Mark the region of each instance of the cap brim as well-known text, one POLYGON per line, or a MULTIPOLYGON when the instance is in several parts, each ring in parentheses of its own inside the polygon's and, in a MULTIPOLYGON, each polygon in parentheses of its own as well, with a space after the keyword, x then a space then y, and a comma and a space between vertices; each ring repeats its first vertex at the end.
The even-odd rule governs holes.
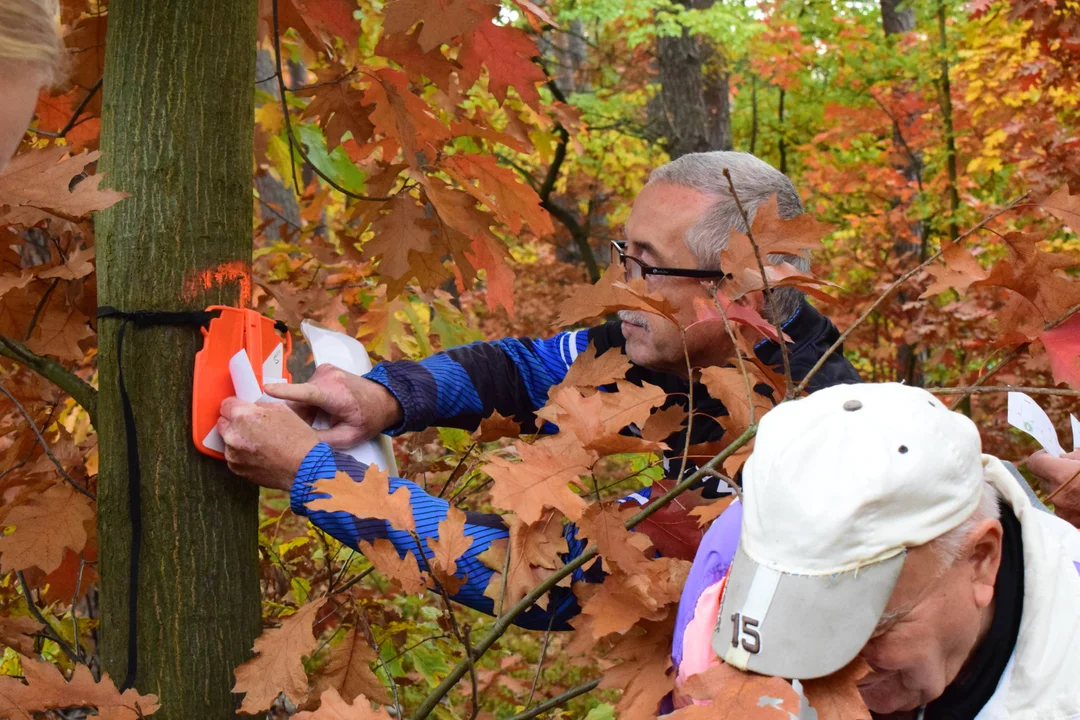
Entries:
POLYGON ((813 576, 788 574, 762 566, 750 558, 740 544, 727 580, 712 641, 713 648, 724 661, 741 669, 785 678, 808 679, 826 676, 844 667, 857 655, 871 636, 893 591, 904 563, 905 553, 845 573, 813 576))

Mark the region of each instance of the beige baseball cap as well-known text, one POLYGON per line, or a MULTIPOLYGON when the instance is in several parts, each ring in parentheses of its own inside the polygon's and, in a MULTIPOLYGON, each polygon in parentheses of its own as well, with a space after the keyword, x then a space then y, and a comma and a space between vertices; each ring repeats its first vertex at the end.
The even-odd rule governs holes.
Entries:
POLYGON ((748 671, 788 678, 809 679, 829 675, 853 660, 869 639, 896 585, 908 548, 921 545, 958 526, 974 512, 980 500, 983 474, 979 433, 971 419, 951 411, 926 390, 894 383, 835 386, 774 408, 761 420, 754 451, 743 470, 743 516, 740 543, 728 578, 712 640, 713 648, 725 662, 748 671))

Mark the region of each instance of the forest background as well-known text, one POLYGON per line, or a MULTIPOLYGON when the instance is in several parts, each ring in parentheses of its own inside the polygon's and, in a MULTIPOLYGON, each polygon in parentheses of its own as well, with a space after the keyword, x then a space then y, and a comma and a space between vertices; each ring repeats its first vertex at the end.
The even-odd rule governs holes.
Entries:
MULTIPOLYGON (((147 4, 64 0, 61 18, 71 61, 63 80, 40 97, 36 117, 13 164, 0 178, 4 233, 0 279, 0 571, 0 709, 12 718, 47 712, 69 718, 95 707, 102 717, 231 717, 233 712, 326 718, 411 717, 650 717, 671 683, 665 674, 674 602, 696 539, 721 508, 675 498, 629 537, 612 499, 660 479, 653 451, 686 414, 650 412, 667 399, 649 390, 600 410, 592 387, 619 380, 626 367, 589 363, 544 410, 589 456, 560 457, 550 440, 516 439, 514 423, 499 418, 476 433, 433 429, 394 441, 400 473, 458 507, 513 513, 511 542, 492 558, 499 620, 455 606, 423 586, 450 576, 462 547, 437 547, 428 568, 376 546, 357 554, 292 515, 286 497, 264 491, 256 509, 253 495, 229 491, 253 521, 223 527, 176 512, 172 533, 150 484, 142 562, 162 569, 139 580, 140 620, 138 689, 115 689, 128 669, 128 477, 98 458, 124 456, 115 378, 114 328, 98 347, 98 296, 127 297, 139 280, 128 242, 161 242, 133 228, 154 213, 201 213, 219 191, 233 200, 206 217, 240 224, 240 255, 211 265, 204 251, 172 291, 148 282, 159 308, 203 307, 206 291, 228 286, 233 298, 297 328, 304 317, 352 333, 379 359, 418 359, 461 343, 510 336, 545 336, 624 307, 671 310, 605 272, 609 249, 650 169, 687 152, 734 149, 754 153, 792 178, 815 222, 790 226, 765 217, 744 244, 814 248, 814 278, 760 274, 804 286, 847 336, 843 351, 866 379, 953 389, 942 396, 979 423, 988 452, 1017 460, 1035 447, 1006 423, 1004 384, 1027 385, 1063 431, 1076 394, 1077 237, 1067 226, 1079 216, 1080 8, 1071 0, 897 2, 597 0, 493 3, 469 0, 251 0, 220 11, 199 0, 147 4), (581 521, 614 573, 602 588, 575 588, 586 608, 572 634, 505 629, 524 597, 565 570, 558 533, 563 517, 581 521), (187 96, 235 110, 203 121, 199 139, 152 134, 185 106, 187 96), (531 472, 560 500, 508 498, 509 477, 531 472), (224 127, 243 152, 225 180, 203 166, 229 154, 213 142, 224 127), (140 85, 140 63, 155 69, 158 54, 192 72, 140 85), (655 425, 634 448, 611 441, 627 419, 655 425), (240 563, 229 578, 199 562, 218 553, 240 563), (180 182, 209 177, 204 195, 168 194, 180 182), (195 165, 154 165, 158 144, 165 159, 192 155, 195 165), (186 556, 180 538, 198 537, 207 546, 186 556), (199 655, 200 642, 229 647, 199 655), (183 579, 171 593, 159 577, 183 579)), ((190 378, 190 354, 164 358, 145 350, 129 369, 137 418, 190 378), (180 385, 155 386, 152 376, 172 372, 180 385)), ((215 463, 193 455, 181 396, 173 419, 141 431, 167 446, 176 426, 174 451, 139 446, 155 477, 179 487, 186 463, 215 463)), ((733 409, 729 437, 748 441, 762 411, 740 392, 750 375, 785 392, 783 377, 743 366, 713 374, 707 388, 733 409)), ((866 711, 837 689, 832 717, 861 718, 866 711)), ((715 466, 732 476, 750 446, 731 446, 715 466)), ((289 366, 298 379, 311 373, 310 355, 298 340, 289 366)), ((186 222, 176 234, 184 246, 206 239, 186 222)), ((774 717, 752 702, 739 716, 774 717)), ((240 483, 218 467, 218 483, 240 483)), ((462 541, 451 522, 440 535, 462 541)), ((764 320, 730 318, 767 330, 764 320)))

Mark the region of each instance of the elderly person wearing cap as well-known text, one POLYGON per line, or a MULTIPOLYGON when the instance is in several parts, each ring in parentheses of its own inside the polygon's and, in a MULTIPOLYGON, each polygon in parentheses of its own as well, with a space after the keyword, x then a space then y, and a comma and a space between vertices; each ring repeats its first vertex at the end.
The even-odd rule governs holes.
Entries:
POLYGON ((674 650, 682 680, 719 658, 743 670, 795 679, 825 677, 861 657, 872 670, 858 682, 860 693, 872 713, 895 717, 1060 720, 1080 717, 1080 531, 1032 503, 1022 484, 997 458, 983 454, 976 425, 920 389, 894 384, 834 387, 773 409, 761 422, 754 452, 744 468, 744 497, 713 525, 702 543, 681 602, 674 650))

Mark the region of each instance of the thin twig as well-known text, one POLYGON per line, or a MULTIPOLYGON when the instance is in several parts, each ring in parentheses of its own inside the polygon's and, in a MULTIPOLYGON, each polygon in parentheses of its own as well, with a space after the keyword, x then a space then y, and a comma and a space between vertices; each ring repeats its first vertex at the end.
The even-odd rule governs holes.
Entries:
POLYGON ((36 354, 21 343, 4 335, 0 335, 0 356, 5 356, 23 365, 51 382, 72 397, 88 413, 92 425, 97 426, 96 417, 98 391, 85 381, 53 359, 36 354))
POLYGON ((531 709, 510 717, 506 720, 530 720, 581 695, 589 692, 596 688, 601 680, 597 679, 577 686, 565 692, 542 703, 531 709))
POLYGON ((88 490, 77 483, 69 476, 57 458, 52 452, 37 426, 29 414, 15 396, 11 393, 0 382, 0 391, 12 401, 27 421, 32 429, 43 450, 62 476, 71 486, 91 500, 96 500, 95 495, 88 490))
POLYGON ((336 590, 336 594, 340 594, 344 592, 359 583, 366 577, 372 573, 375 569, 374 564, 368 568, 349 580, 336 590))
POLYGON ((476 674, 472 647, 468 637, 468 628, 464 631, 460 628, 453 610, 448 592, 443 583, 437 580, 419 538, 418 534, 414 531, 410 531, 413 540, 423 567, 434 582, 443 601, 444 615, 454 635, 463 646, 472 688, 473 711, 469 720, 474 720, 479 711, 478 682, 476 674))
POLYGON ((72 599, 71 610, 73 627, 74 649, 77 656, 81 654, 79 646, 79 629, 77 615, 77 602, 79 595, 84 569, 86 564, 85 555, 80 554, 80 564, 75 587, 72 599))
POLYGON ((1072 475, 1073 476, 1045 497, 1044 502, 1050 502, 1062 491, 1080 476, 1080 470, 1079 470, 1072 475))
POLYGON ((362 195, 351 191, 341 186, 313 163, 305 151, 301 142, 296 138, 292 127, 282 67, 280 45, 280 30, 278 20, 278 0, 272 0, 272 16, 274 27, 274 44, 276 67, 276 75, 278 82, 284 119, 290 151, 290 162, 292 166, 294 186, 298 195, 300 192, 296 176, 295 164, 292 158, 292 151, 294 147, 301 157, 312 169, 315 173, 334 189, 349 197, 363 201, 375 201, 380 202, 390 200, 393 196, 378 197, 362 195))
POLYGON ((688 411, 686 434, 678 478, 682 478, 685 473, 688 462, 691 439, 691 433, 693 425, 693 402, 694 381, 693 370, 689 356, 685 330, 680 328, 684 357, 687 369, 688 387, 688 411))
MULTIPOLYGON (((901 285, 941 256, 944 250, 939 250, 917 266, 904 273, 898 278, 852 323, 822 355, 800 383, 795 390, 794 396, 800 395, 815 375, 836 350, 841 347, 849 335, 858 327, 901 285)), ((1017 207, 1029 194, 1025 193, 998 210, 986 217, 976 225, 958 236, 953 243, 957 243, 980 229, 999 216, 1017 207)))
POLYGON ((56 631, 43 615, 35 603, 31 594, 26 580, 23 571, 19 570, 16 574, 20 582, 23 594, 29 610, 36 620, 44 626, 44 632, 56 643, 72 662, 86 664, 79 653, 72 648, 56 631))
POLYGON ((721 314, 726 332, 732 344, 734 351, 738 367, 744 379, 748 406, 752 413, 754 406, 754 402, 752 384, 749 374, 746 368, 745 361, 739 349, 736 337, 725 310, 717 299, 716 296, 719 291, 718 287, 713 293, 713 298, 714 304, 721 314))
MULTIPOLYGON (((598 555, 598 547, 593 543, 581 554, 554 572, 544 581, 535 587, 504 614, 497 618, 491 629, 474 648, 474 656, 479 659, 509 628, 517 617, 524 612, 566 577, 593 560, 598 555)), ((707 475, 708 471, 721 464, 754 436, 757 429, 756 423, 750 427, 723 450, 697 471, 677 484, 673 488, 638 512, 624 524, 627 529, 633 528, 664 507, 707 475)), ((460 661, 424 700, 420 707, 412 714, 412 720, 424 720, 468 671, 468 664, 460 661)))
POLYGON ((785 400, 788 400, 800 393, 793 392, 794 388, 791 372, 789 352, 786 343, 775 297, 774 290, 769 283, 766 275, 764 261, 758 244, 753 236, 750 219, 736 191, 732 177, 728 168, 723 168, 723 174, 728 182, 730 191, 744 222, 748 239, 752 246, 763 283, 763 292, 769 307, 769 318, 773 325, 777 334, 777 343, 780 347, 785 380, 785 400))
POLYGON ((732 489, 738 500, 741 502, 742 500, 741 490, 736 482, 727 476, 714 470, 710 470, 708 474, 712 477, 720 480, 732 489))
POLYGON ((955 387, 926 387, 927 391, 936 395, 962 395, 1009 392, 1020 392, 1033 395, 1042 395, 1072 397, 1080 397, 1080 390, 1039 387, 1031 387, 1007 385, 999 386, 977 386, 955 387))
POLYGON ((363 623, 365 631, 365 635, 372 646, 376 651, 376 659, 387 678, 391 688, 395 713, 395 717, 399 720, 403 717, 403 712, 400 704, 398 690, 394 677, 390 670, 389 665, 383 661, 381 651, 381 645, 377 643, 365 612, 351 595, 350 597, 358 618, 363 623))
POLYGON ((550 612, 548 627, 545 634, 538 660, 536 669, 525 706, 526 710, 530 708, 536 690, 551 637, 555 614, 550 612))
POLYGON ((477 446, 477 443, 473 442, 462 455, 457 465, 451 473, 446 482, 440 490, 438 497, 443 498, 449 488, 457 483, 464 473, 458 474, 466 460, 477 446))
POLYGON ((93 86, 88 90, 87 94, 75 109, 72 115, 62 129, 56 133, 34 129, 30 130, 38 135, 51 138, 63 138, 70 130, 74 128, 83 112, 91 100, 102 86, 103 78, 99 78, 93 86))

